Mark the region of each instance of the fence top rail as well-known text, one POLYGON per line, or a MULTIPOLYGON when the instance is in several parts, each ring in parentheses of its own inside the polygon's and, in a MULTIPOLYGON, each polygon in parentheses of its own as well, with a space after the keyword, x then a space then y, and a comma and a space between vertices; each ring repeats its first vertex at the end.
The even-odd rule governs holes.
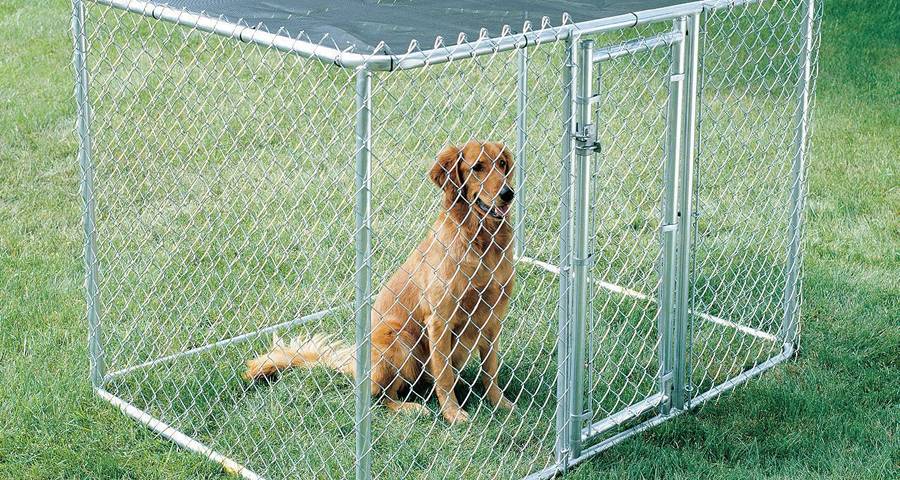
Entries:
POLYGON ((280 30, 274 33, 248 24, 240 20, 236 22, 201 13, 195 13, 159 2, 143 0, 90 0, 95 3, 183 26, 309 58, 315 59, 344 68, 362 68, 385 71, 404 70, 496 53, 544 43, 549 43, 568 39, 571 35, 587 35, 623 29, 649 23, 659 22, 697 13, 706 10, 713 10, 760 2, 763 0, 698 0, 574 23, 565 23, 559 26, 542 25, 539 29, 514 34, 508 33, 495 37, 486 36, 486 30, 482 30, 482 36, 478 39, 449 46, 439 46, 429 49, 421 50, 416 42, 411 42, 408 52, 401 54, 387 54, 384 42, 376 46, 371 53, 354 52, 349 48, 344 50, 310 41, 300 37, 292 37, 280 30))
POLYGON ((592 60, 594 63, 612 60, 622 56, 653 49, 664 46, 669 46, 684 40, 683 32, 677 31, 666 32, 649 38, 642 38, 603 48, 594 51, 592 60))

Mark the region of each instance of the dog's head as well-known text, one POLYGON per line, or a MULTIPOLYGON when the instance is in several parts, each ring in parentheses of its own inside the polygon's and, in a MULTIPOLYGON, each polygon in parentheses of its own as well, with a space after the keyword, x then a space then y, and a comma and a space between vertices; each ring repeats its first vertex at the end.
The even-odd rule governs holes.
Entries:
POLYGON ((466 203, 479 217, 497 220, 503 220, 508 216, 514 195, 512 184, 513 158, 503 144, 495 142, 486 142, 470 141, 461 147, 453 146, 447 147, 439 153, 435 164, 431 170, 430 177, 435 184, 443 190, 446 204, 450 207, 458 202, 466 203))

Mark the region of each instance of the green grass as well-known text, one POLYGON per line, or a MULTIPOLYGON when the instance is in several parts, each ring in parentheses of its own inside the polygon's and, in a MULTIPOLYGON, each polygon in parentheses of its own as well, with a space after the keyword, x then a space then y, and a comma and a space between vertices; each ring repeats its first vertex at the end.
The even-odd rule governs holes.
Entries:
MULTIPOLYGON (((351 218, 352 154, 343 145, 352 141, 352 80, 344 73, 326 73, 316 66, 242 45, 238 59, 215 37, 190 37, 193 46, 207 42, 200 57, 182 48, 182 30, 139 22, 115 33, 117 48, 105 50, 111 64, 96 67, 94 98, 100 252, 105 267, 103 292, 109 354, 116 369, 322 308, 352 296, 352 230, 331 218, 351 218), (321 94, 337 122, 312 122, 321 113, 303 92, 321 94), (182 82, 168 82, 153 62, 162 62, 182 82), (311 217, 310 207, 325 201, 333 211, 311 217), (134 27, 151 40, 142 45, 127 33, 134 27), (165 44, 147 36, 154 30, 172 40, 165 44), (332 280, 313 289, 311 280, 324 275, 332 280)), ((799 357, 693 414, 684 415, 618 446, 573 471, 572 478, 821 478, 889 478, 898 475, 900 266, 900 203, 897 170, 900 153, 900 5, 896 2, 829 1, 826 5, 817 93, 805 256, 802 349, 799 357)), ((93 396, 87 381, 80 215, 67 2, 42 3, 4 0, 0 4, 0 225, 0 478, 221 478, 220 469, 163 441, 93 396)), ((242 460, 261 462, 274 474, 296 468, 313 476, 340 475, 353 466, 352 391, 350 383, 318 370, 248 387, 232 379, 243 358, 263 344, 255 341, 123 377, 107 387, 242 460), (253 445, 265 438, 272 452, 253 445)), ((698 265, 699 309, 774 333, 781 285, 773 283, 780 273, 785 218, 767 213, 784 211, 785 161, 761 171, 759 159, 786 156, 784 120, 742 117, 759 131, 745 139, 716 135, 716 122, 750 105, 784 109, 787 94, 769 83, 772 72, 731 68, 734 77, 713 78, 744 94, 706 98, 708 141, 702 154, 698 265)), ((510 415, 492 415, 474 393, 466 408, 474 414, 469 437, 429 417, 400 418, 375 410, 375 469, 383 477, 438 478, 456 470, 467 476, 514 476, 545 465, 552 451, 554 286, 547 275, 523 268, 507 326, 501 376, 520 407, 510 415)), ((462 64, 397 75, 375 86, 375 283, 379 283, 425 229, 419 212, 434 212, 434 190, 420 181, 435 151, 448 140, 476 135, 514 142, 510 105, 482 98, 513 98, 512 64, 483 60, 484 74, 462 64), (493 95, 433 95, 432 88, 461 93, 490 83, 493 95)), ((632 166, 634 157, 658 159, 660 92, 650 87, 644 92, 615 90, 603 105, 640 105, 638 112, 612 117, 601 135, 607 148, 597 178, 618 189, 598 188, 597 238, 613 242, 598 245, 598 277, 650 292, 654 281, 655 208, 659 193, 641 187, 660 178, 658 160, 632 166), (650 136, 634 146, 616 148, 637 121, 650 136)), ((603 382, 592 397, 598 418, 653 390, 653 306, 597 291, 592 370, 603 382), (633 342, 607 333, 619 330, 639 333, 633 342)), ((533 139, 558 137, 554 110, 559 101, 555 59, 541 46, 532 61, 532 99, 531 205, 527 245, 538 258, 554 258, 557 222, 554 173, 557 144, 533 139)), ((772 348, 702 322, 695 333, 696 383, 705 388, 772 354, 772 348)), ((615 65, 605 73, 608 85, 657 70, 661 56, 615 65)), ((345 310, 314 327, 352 338, 345 310)), ((708 61, 730 63, 728 53, 708 61)))

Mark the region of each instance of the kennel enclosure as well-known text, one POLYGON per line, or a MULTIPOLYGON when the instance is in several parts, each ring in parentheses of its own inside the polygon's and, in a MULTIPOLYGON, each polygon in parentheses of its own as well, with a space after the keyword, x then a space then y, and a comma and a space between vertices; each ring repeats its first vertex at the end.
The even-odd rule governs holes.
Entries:
POLYGON ((73 0, 74 59, 84 223, 90 380, 98 395, 156 433, 244 478, 550 478, 623 441, 691 409, 792 357, 797 349, 804 200, 821 2, 813 0, 634 0, 619 2, 504 2, 503 9, 474 2, 276 0, 264 3, 207 0, 73 0), (411 387, 405 399, 425 404, 433 414, 413 416, 390 412, 370 395, 372 297, 430 229, 441 208, 438 190, 427 174, 441 148, 471 139, 503 142, 513 154, 515 287, 502 325, 499 382, 516 409, 500 410, 483 398, 476 357, 461 372, 457 393, 470 418, 466 425, 447 425, 429 392, 411 387), (268 348, 274 334, 286 339, 326 334, 354 346, 357 380, 320 368, 290 370, 272 383, 241 381, 243 361, 268 348))

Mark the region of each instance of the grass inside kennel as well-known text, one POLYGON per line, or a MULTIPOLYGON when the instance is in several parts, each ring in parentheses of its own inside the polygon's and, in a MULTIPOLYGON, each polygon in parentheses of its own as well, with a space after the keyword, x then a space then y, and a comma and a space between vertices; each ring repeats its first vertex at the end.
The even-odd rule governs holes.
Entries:
MULTIPOLYGON (((235 378, 248 354, 263 348, 269 340, 264 340, 217 350, 128 374, 110 383, 108 389, 193 434, 212 447, 241 461, 267 478, 282 478, 296 475, 320 477, 339 476, 351 470, 354 447, 354 396, 351 380, 322 368, 290 371, 276 381, 247 384, 235 378)), ((555 379, 554 344, 555 325, 547 321, 554 313, 553 300, 557 290, 544 271, 529 266, 519 279, 522 290, 530 292, 530 298, 513 304, 507 329, 521 335, 504 337, 502 380, 506 394, 518 403, 513 413, 497 412, 480 397, 484 394, 472 364, 462 374, 465 383, 456 390, 462 403, 473 416, 470 426, 451 427, 438 418, 436 400, 428 395, 430 415, 410 416, 393 414, 382 407, 373 411, 373 431, 375 436, 374 469, 384 478, 440 478, 458 472, 469 476, 496 466, 492 459, 501 459, 508 475, 524 475, 549 463, 552 457, 555 379), (531 302, 547 309, 544 317, 526 311, 531 302)), ((289 330, 286 334, 332 332, 350 342, 352 322, 350 309, 342 309, 320 322, 289 330)), ((423 401, 413 393, 411 401, 423 401)))
MULTIPOLYGON (((887 477, 896 469, 896 364, 892 350, 897 342, 893 319, 897 308, 895 202, 893 159, 897 157, 896 112, 884 98, 891 98, 896 80, 895 48, 883 42, 898 25, 883 22, 884 6, 835 1, 828 4, 822 78, 817 115, 805 293, 803 351, 799 359, 702 411, 651 431, 576 470, 574 478, 653 476, 664 473, 693 478, 698 476, 887 477)), ((0 64, 3 108, 0 112, 0 164, 8 181, 1 188, 3 214, 0 263, 4 285, 0 307, 3 365, 0 410, 0 476, 19 478, 150 478, 217 477, 220 470, 163 442, 91 395, 86 379, 78 200, 73 191, 78 171, 73 161, 71 76, 67 68, 70 54, 65 1, 44 5, 9 2, 0 6, 0 43, 7 59, 0 64)), ((287 376, 278 384, 245 391, 227 378, 243 354, 226 352, 197 358, 210 372, 191 378, 208 383, 212 396, 192 398, 200 407, 185 424, 202 429, 234 421, 223 405, 245 406, 249 396, 274 414, 296 406, 280 402, 291 398, 290 386, 301 378, 287 376)), ((249 263, 265 269, 284 269, 270 276, 291 279, 283 285, 260 284, 253 287, 270 295, 266 304, 243 322, 263 324, 297 314, 311 294, 293 288, 303 275, 285 259, 267 264, 261 257, 249 263)), ((493 465, 492 471, 517 458, 477 448, 471 465, 493 465)), ((345 400, 350 384, 325 376, 318 385, 329 398, 345 400)), ((212 310, 230 311, 246 293, 232 286, 212 310)), ((348 422, 330 422, 328 435, 347 435, 348 422)), ((398 468, 426 464, 430 459, 396 458, 398 468)), ((213 245, 225 244, 227 232, 214 231, 204 238, 213 245)), ((192 377, 173 363, 166 378, 192 377)), ((426 430, 418 440, 424 445, 441 434, 426 430)), ((274 228, 257 234, 285 241, 274 228)), ((222 435, 236 438, 241 433, 227 426, 222 435)), ((249 286, 256 274, 247 270, 242 277, 249 286)), ((212 314, 205 321, 215 325, 222 317, 212 314)), ((301 406, 324 413, 319 403, 301 406)), ((194 257, 178 257, 180 263, 196 262, 194 257)), ((279 450, 265 453, 271 456, 289 453, 279 450)), ((431 153, 420 153, 424 165, 431 153)), ((309 451, 312 461, 325 461, 309 451)), ((175 113, 188 119, 190 110, 175 113)), ((247 409, 232 413, 253 416, 247 409)), ((214 268, 235 268, 230 262, 214 268)))

